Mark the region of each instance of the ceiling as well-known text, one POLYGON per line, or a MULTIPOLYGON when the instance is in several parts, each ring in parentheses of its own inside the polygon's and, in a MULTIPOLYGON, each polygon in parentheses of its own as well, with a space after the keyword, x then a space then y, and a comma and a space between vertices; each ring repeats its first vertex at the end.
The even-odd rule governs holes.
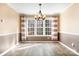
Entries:
MULTIPOLYGON (((14 9, 19 13, 32 15, 33 14, 37 14, 39 10, 39 6, 38 3, 8 3, 8 5, 14 9)), ((57 14, 63 12, 67 7, 71 5, 70 3, 42 3, 41 9, 43 14, 57 14)))

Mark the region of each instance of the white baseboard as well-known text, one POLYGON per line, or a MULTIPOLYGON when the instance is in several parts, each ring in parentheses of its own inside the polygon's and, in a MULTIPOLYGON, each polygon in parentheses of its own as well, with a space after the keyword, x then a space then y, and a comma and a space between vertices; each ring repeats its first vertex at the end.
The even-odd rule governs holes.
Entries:
POLYGON ((10 48, 6 50, 2 53, 1 52, 0 56, 6 55, 5 54, 17 46, 15 45, 10 48))
POLYGON ((76 54, 79 55, 79 53, 69 47, 61 42, 59 42, 59 43, 71 51, 76 54))
MULTIPOLYGON (((79 55, 79 53, 69 47, 61 42, 57 41, 58 42, 65 47, 74 53, 78 55, 79 55)), ((15 45, 2 53, 1 52, 0 56, 6 55, 5 54, 11 50, 16 47, 17 44, 15 45)), ((34 45, 32 46, 28 46, 27 48, 35 46, 36 46, 38 45, 34 45)), ((40 45, 40 44, 39 43, 39 45, 40 45)))
MULTIPOLYGON (((2 53, 0 55, 1 56, 5 55, 7 53, 11 50, 13 49, 18 45, 20 44, 17 44, 13 46, 2 53)), ((28 48, 40 45, 42 44, 35 44, 30 46, 19 48, 19 50, 22 49, 28 48)))

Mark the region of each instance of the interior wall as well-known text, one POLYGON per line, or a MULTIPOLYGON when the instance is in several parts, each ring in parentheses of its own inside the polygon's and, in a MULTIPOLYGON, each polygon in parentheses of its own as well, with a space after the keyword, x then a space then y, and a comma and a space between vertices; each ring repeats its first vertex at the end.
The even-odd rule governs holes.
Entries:
POLYGON ((3 51, 11 47, 17 43, 19 30, 19 14, 9 6, 7 4, 1 3, 0 4, 0 51, 3 51))
POLYGON ((74 4, 71 6, 66 10, 62 13, 60 15, 60 38, 61 42, 62 42, 68 46, 76 51, 78 51, 79 53, 79 38, 78 40, 79 36, 79 25, 78 27, 79 23, 79 4, 77 3, 75 4, 74 4))
POLYGON ((60 31, 72 33, 79 33, 79 26, 78 28, 79 22, 79 4, 73 4, 72 6, 62 13, 60 17, 61 21, 60 26, 60 28, 61 26, 60 31))

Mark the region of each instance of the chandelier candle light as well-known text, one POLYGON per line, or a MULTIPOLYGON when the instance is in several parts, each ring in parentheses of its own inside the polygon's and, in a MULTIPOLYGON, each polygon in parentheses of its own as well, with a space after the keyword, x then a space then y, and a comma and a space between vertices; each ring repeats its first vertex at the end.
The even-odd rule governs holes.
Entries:
POLYGON ((38 15, 35 15, 35 19, 40 20, 40 19, 43 20, 45 19, 46 15, 43 15, 41 9, 41 5, 43 4, 39 4, 39 10, 38 15))

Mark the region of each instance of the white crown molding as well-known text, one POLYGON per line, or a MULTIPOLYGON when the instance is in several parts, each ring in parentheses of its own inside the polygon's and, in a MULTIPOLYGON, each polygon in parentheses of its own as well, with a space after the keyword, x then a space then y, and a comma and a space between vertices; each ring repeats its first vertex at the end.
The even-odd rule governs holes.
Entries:
POLYGON ((13 7, 12 7, 10 3, 7 3, 7 5, 11 8, 17 13, 20 13, 13 7))
POLYGON ((79 35, 79 33, 75 33, 67 32, 60 31, 59 33, 61 33, 73 35, 79 35))
POLYGON ((67 9, 71 7, 74 3, 71 3, 70 5, 63 9, 65 10, 61 11, 61 13, 65 12, 67 9))

